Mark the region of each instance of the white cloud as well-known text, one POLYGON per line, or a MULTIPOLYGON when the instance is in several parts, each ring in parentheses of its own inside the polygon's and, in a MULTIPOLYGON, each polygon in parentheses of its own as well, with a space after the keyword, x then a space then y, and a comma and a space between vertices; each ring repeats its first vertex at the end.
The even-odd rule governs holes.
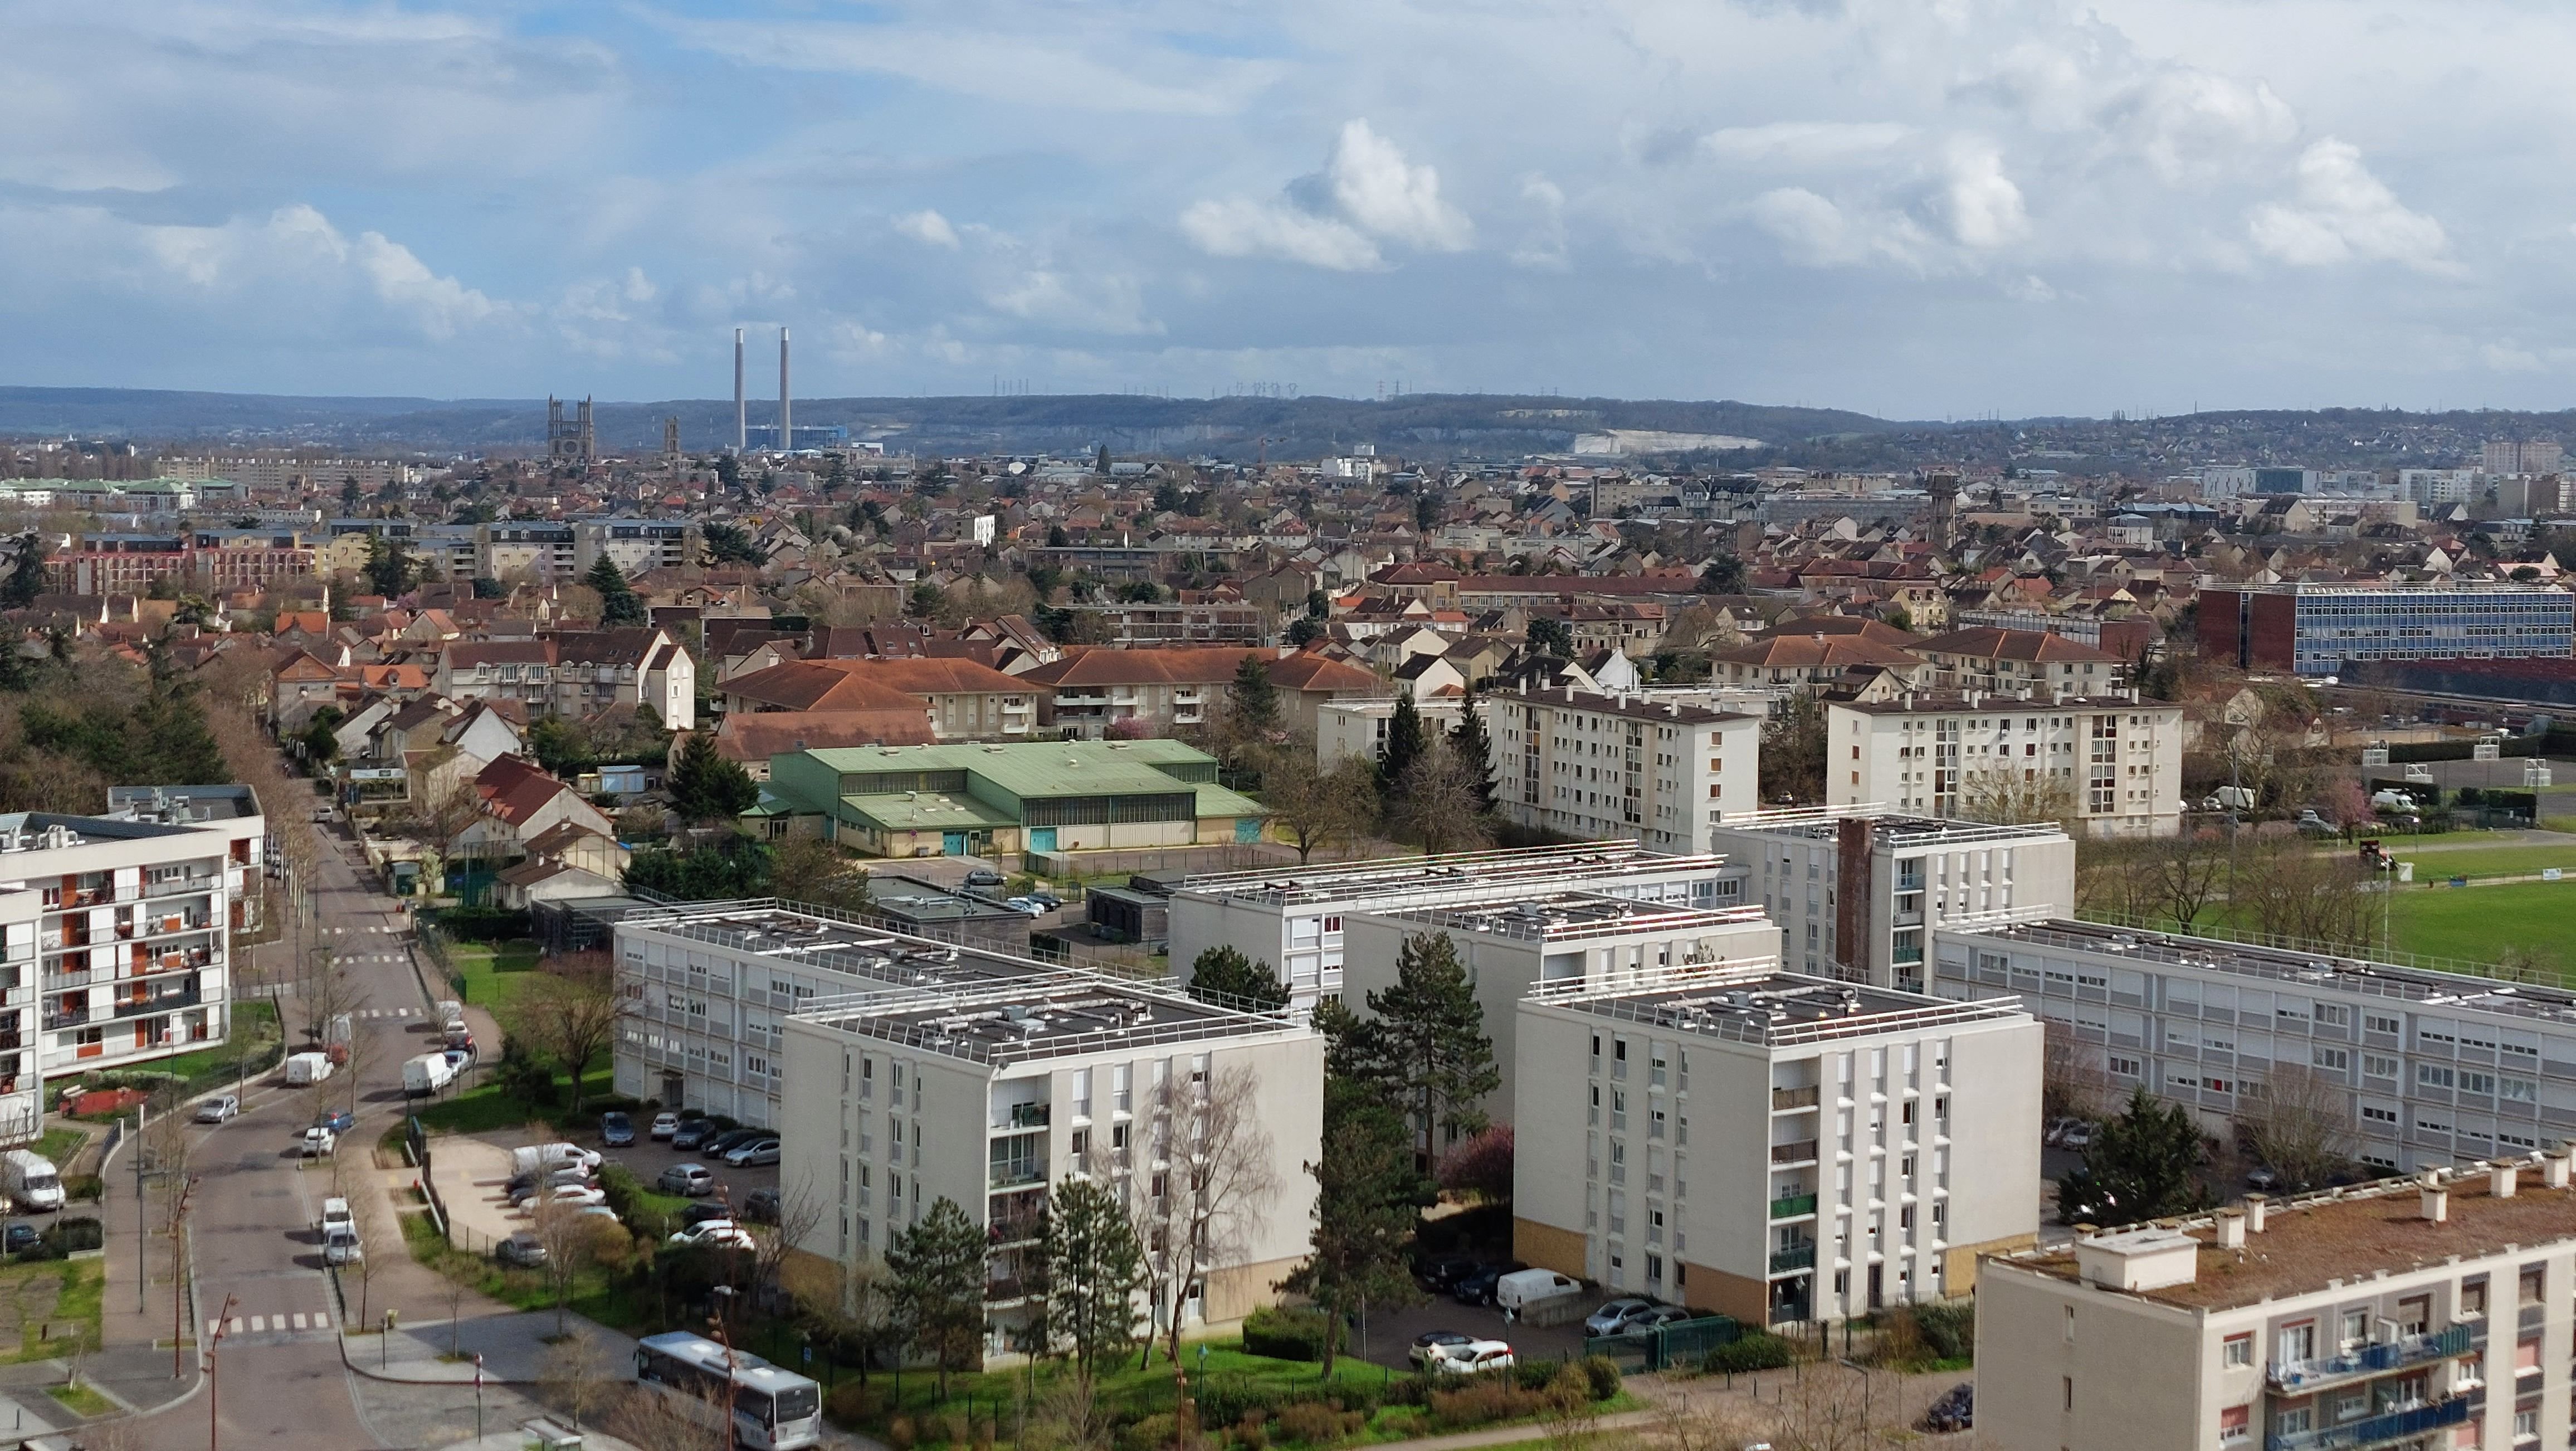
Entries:
POLYGON ((1877 159, 1913 135, 1914 127, 1888 122, 1775 122, 1752 126, 1722 128, 1700 137, 1699 147, 1709 155, 1728 162, 1818 168, 1877 159))
POLYGON ((1949 160, 1943 208, 1955 239, 1969 248, 1992 249, 2023 239, 2031 230, 2020 190, 2004 172, 2001 157, 1992 150, 1967 145, 1954 152, 1949 160))
POLYGON ((2439 221, 2404 207, 2392 191, 2366 168, 2357 147, 2330 137, 2314 142, 2300 156, 2295 169, 2295 200, 2266 203, 2254 209, 2247 226, 2257 249, 2292 266, 2325 267, 2355 261, 2395 261, 2423 270, 2449 270, 2449 240, 2439 221))
POLYGON ((1344 124, 1323 170, 1291 181, 1281 202, 1237 198, 1202 200, 1185 209, 1179 221, 1184 236, 1202 251, 1218 256, 1275 258, 1338 271, 1371 270, 1385 265, 1381 241, 1425 251, 1454 253, 1470 245, 1474 229, 1469 217, 1441 197, 1436 168, 1412 165, 1397 146, 1376 134, 1364 118, 1344 124))
POLYGON ((167 225, 128 228, 101 213, 88 214, 105 245, 132 247, 158 265, 165 276, 201 293, 235 293, 290 283, 321 293, 336 280, 360 285, 391 312, 410 321, 424 337, 442 342, 460 331, 505 314, 509 308, 450 276, 438 275, 405 246, 371 230, 349 240, 317 208, 301 203, 282 207, 263 220, 236 219, 215 226, 167 225))
POLYGON ((926 209, 897 216, 892 224, 899 233, 929 245, 955 250, 961 246, 957 232, 947 219, 935 210, 926 209))
POLYGON ((1113 276, 1078 279, 1052 267, 1033 268, 984 295, 986 304, 997 311, 1035 323, 1081 331, 1126 335, 1159 332, 1161 327, 1144 316, 1141 291, 1133 278, 1113 276))

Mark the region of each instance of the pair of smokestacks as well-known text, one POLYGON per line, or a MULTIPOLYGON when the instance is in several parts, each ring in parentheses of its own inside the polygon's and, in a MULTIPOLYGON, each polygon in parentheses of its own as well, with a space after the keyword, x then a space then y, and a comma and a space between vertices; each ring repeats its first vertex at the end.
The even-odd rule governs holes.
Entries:
MULTIPOLYGON (((789 329, 781 327, 779 342, 779 403, 778 446, 781 451, 792 450, 792 439, 789 329)), ((734 389, 737 418, 736 452, 747 451, 747 418, 745 396, 745 330, 737 326, 734 389)))

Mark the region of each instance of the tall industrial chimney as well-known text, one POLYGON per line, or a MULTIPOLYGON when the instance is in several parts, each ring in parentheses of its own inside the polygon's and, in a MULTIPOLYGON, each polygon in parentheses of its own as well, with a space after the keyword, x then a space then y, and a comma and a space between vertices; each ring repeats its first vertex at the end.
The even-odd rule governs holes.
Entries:
POLYGON ((734 392, 737 416, 736 449, 738 455, 747 450, 747 422, 745 398, 745 330, 737 326, 735 339, 736 345, 734 392))
POLYGON ((778 447, 781 452, 792 452, 792 430, 790 384, 789 329, 782 326, 780 333, 779 374, 779 430, 778 447))

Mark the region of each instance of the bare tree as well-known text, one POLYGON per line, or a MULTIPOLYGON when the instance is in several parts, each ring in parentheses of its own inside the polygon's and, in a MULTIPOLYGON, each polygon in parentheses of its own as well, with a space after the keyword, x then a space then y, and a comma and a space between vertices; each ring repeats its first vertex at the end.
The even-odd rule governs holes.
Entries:
POLYGON ((599 1339, 588 1331, 576 1331, 552 1345, 541 1359, 538 1375, 540 1391, 547 1403, 568 1415, 577 1429, 618 1391, 621 1379, 619 1368, 599 1339))
POLYGON ((1302 864, 1315 849, 1352 841, 1366 832, 1373 823, 1378 805, 1373 774, 1364 760, 1348 756, 1327 770, 1317 765, 1312 733, 1301 733, 1285 746, 1262 752, 1261 797, 1281 835, 1297 848, 1302 864))
POLYGON ((1259 1075, 1246 1065, 1230 1066, 1209 1076, 1183 1069, 1188 1060, 1178 1059, 1154 1096, 1143 1212, 1136 1217, 1146 1239, 1149 1296, 1173 1361, 1178 1364, 1180 1331, 1193 1293, 1204 1294, 1206 1273, 1242 1264, 1278 1190, 1272 1140, 1261 1113, 1259 1075))
POLYGON ((669 1386, 657 1392, 637 1386, 623 1397, 605 1419, 609 1433, 640 1451, 726 1451, 732 1443, 729 1419, 719 1395, 705 1390, 669 1386), (681 1397, 697 1402, 701 1408, 694 1416, 677 1403, 681 1397), (710 1431, 710 1424, 726 1427, 720 1431, 710 1431))
POLYGON ((2350 1094, 2343 1083, 2301 1063, 2276 1063, 2262 1082, 2243 1083, 2237 1122, 2250 1138, 2253 1150, 2289 1190, 2314 1186, 2347 1161, 2355 1148, 2353 1109, 2350 1094))
POLYGON ((2050 1117, 2100 1118, 2108 1101, 2110 1085, 2105 1057, 2101 1048, 2074 1038, 2072 1025, 2055 1019, 2044 1019, 2043 1076, 2043 1113, 2050 1117))
POLYGON ((754 1241, 752 1294, 757 1298, 763 1286, 787 1287, 782 1271, 789 1255, 807 1242, 824 1219, 825 1203, 808 1182, 801 1182, 792 1189, 782 1188, 777 1201, 778 1219, 774 1225, 748 1224, 743 1225, 754 1241))
POLYGON ((2142 859, 2149 843, 2137 839, 2085 837, 2077 840, 2076 896, 2080 910, 2091 913, 2107 913, 2117 917, 2142 919, 2153 916, 2158 908, 2150 874, 2142 859))
POLYGON ((2071 779, 2043 774, 2039 768, 2017 768, 1998 766, 1966 772, 1959 782, 1957 816, 1970 820, 2003 825, 2066 821, 2075 815, 2076 799, 2071 779))
POLYGON ((604 1242, 610 1233, 624 1234, 623 1230, 604 1217, 586 1213, 582 1206, 556 1201, 550 1189, 543 1189, 531 1212, 532 1230, 546 1254, 544 1274, 555 1301, 558 1335, 563 1335, 572 1287, 580 1272, 595 1263, 611 1247, 604 1242))
POLYGON ((625 1003, 617 994, 612 958, 605 952, 583 952, 547 958, 538 981, 520 995, 515 1006, 519 1026, 539 1043, 572 1078, 571 1112, 579 1114, 582 1103, 582 1078, 588 1066, 613 1048, 625 1003))
POLYGON ((2226 880, 2228 855, 2224 842, 2213 834, 2204 832, 2151 839, 2140 846, 2138 867, 2157 898, 2157 910, 2187 931, 2218 896, 2226 880))
POLYGON ((1436 739, 1403 773, 1395 785, 1389 823, 1399 835, 1420 844, 1426 855, 1482 847, 1491 841, 1490 830, 1478 813, 1480 801, 1473 769, 1447 739, 1436 739))
POLYGON ((2365 879, 2356 855, 2318 853, 2303 841, 2291 837, 2240 849, 2237 869, 2230 882, 2230 901, 2249 911, 2259 931, 2278 938, 2349 948, 2369 943, 2375 931, 2374 895, 2363 891, 2365 879))
POLYGON ((1887 1394, 1871 1397, 1861 1372, 1829 1364, 1811 1364, 1798 1374, 1781 1374, 1762 1387, 1772 1394, 1719 1395, 1667 1414, 1666 1420, 1685 1423, 1685 1434, 1676 1438, 1675 1445, 1710 1450, 1763 1443, 1777 1451, 1852 1451, 1916 1440, 1887 1394))

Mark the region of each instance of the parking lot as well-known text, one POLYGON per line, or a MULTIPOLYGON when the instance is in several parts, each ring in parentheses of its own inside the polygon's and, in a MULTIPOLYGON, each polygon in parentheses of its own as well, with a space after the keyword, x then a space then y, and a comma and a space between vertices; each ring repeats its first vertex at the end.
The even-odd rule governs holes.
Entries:
MULTIPOLYGON (((1581 1322, 1549 1326, 1505 1322, 1498 1308, 1462 1306, 1445 1294, 1435 1294, 1424 1304, 1374 1311, 1367 1317, 1365 1346, 1354 1345, 1369 1361, 1402 1370, 1411 1368, 1406 1354, 1415 1337, 1430 1330, 1454 1331, 1480 1339, 1502 1340, 1512 1346, 1517 1359, 1530 1361, 1580 1357, 1585 1339, 1581 1322)), ((1600 1301, 1586 1301, 1586 1313, 1600 1301)))
MULTIPOLYGON (((606 1163, 623 1165, 650 1189, 664 1169, 676 1163, 693 1162, 702 1164, 713 1174, 730 1202, 737 1203, 753 1190, 779 1187, 778 1166, 730 1167, 718 1157, 692 1151, 674 1151, 665 1143, 652 1141, 647 1136, 652 1116, 638 1113, 635 1117, 637 1140, 632 1146, 606 1148, 596 1129, 574 1136, 572 1141, 601 1152, 606 1163)), ((533 1138, 523 1132, 485 1134, 478 1136, 486 1142, 505 1147, 543 1141, 543 1137, 533 1138)))

